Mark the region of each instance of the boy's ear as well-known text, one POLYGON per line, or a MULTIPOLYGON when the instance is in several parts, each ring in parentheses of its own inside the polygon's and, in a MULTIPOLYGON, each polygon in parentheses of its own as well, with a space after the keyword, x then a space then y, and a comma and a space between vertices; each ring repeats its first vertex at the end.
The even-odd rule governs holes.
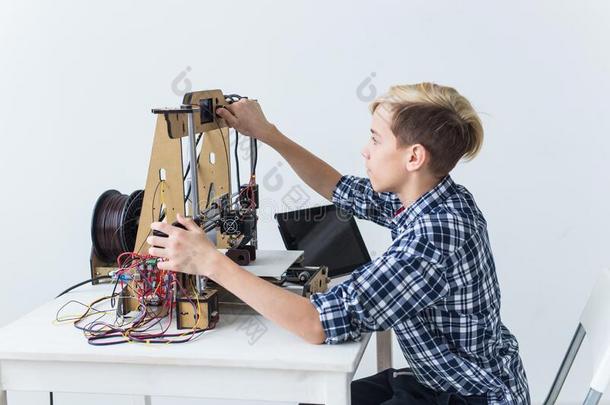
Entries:
POLYGON ((414 144, 407 147, 405 153, 405 166, 406 170, 410 172, 420 170, 428 162, 429 158, 429 154, 427 150, 420 144, 414 144))

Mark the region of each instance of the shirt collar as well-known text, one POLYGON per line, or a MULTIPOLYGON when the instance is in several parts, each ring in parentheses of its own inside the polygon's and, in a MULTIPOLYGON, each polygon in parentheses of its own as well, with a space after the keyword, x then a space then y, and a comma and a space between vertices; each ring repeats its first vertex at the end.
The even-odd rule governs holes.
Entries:
POLYGON ((419 216, 428 212, 445 200, 454 190, 455 183, 449 175, 447 175, 433 188, 421 196, 407 208, 403 206, 397 210, 392 220, 395 229, 401 229, 411 222, 419 216))

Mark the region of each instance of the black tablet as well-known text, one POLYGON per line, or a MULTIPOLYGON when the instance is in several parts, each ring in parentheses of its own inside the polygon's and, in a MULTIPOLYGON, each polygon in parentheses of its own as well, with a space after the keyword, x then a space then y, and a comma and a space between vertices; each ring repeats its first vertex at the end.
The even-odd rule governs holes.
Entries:
POLYGON ((326 265, 329 269, 329 277, 336 277, 348 274, 355 269, 371 260, 369 254, 353 216, 333 205, 328 205, 308 208, 300 210, 274 214, 285 246, 289 250, 304 250, 304 265, 309 266, 326 265))

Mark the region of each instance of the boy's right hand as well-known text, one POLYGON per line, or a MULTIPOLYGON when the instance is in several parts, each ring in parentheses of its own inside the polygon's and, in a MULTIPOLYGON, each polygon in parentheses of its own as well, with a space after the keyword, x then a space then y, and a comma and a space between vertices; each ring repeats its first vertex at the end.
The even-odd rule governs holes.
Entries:
POLYGON ((242 134, 258 139, 263 142, 268 143, 276 130, 275 126, 267 120, 258 102, 253 100, 245 99, 240 100, 217 109, 215 114, 224 119, 229 126, 235 129, 242 134))

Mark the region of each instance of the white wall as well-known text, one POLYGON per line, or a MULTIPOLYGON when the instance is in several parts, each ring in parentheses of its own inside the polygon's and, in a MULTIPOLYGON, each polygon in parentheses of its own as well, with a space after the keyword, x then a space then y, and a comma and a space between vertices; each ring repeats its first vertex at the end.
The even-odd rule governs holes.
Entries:
MULTIPOLYGON (((193 90, 217 88, 258 98, 267 114, 282 130, 345 173, 363 174, 359 148, 366 142, 370 118, 365 98, 394 84, 427 80, 452 85, 471 99, 483 118, 487 139, 480 157, 455 169, 454 178, 472 191, 487 217, 503 294, 503 320, 518 337, 535 402, 540 402, 546 394, 598 270, 610 262, 608 244, 610 184, 608 180, 610 65, 610 3, 603 1, 516 1, 506 2, 402 1, 369 2, 173 1, 38 2, 13 0, 0 4, 0 117, 3 231, 0 237, 3 262, 0 326, 9 322, 88 275, 90 217, 95 200, 105 189, 114 188, 128 193, 144 185, 155 119, 150 107, 178 105, 180 92, 190 83, 193 90)), ((259 173, 263 178, 262 198, 277 204, 299 181, 274 151, 265 146, 260 150, 259 173), (276 168, 280 167, 282 184, 276 184, 276 168)), ((562 401, 574 403, 584 396, 592 355, 585 352, 566 386, 562 401)), ((387 231, 369 224, 361 224, 370 250, 380 254, 390 241, 387 231)), ((282 246, 268 209, 261 222, 261 248, 282 246)), ((17 404, 44 400, 44 394, 13 394, 17 404)), ((358 377, 374 372, 372 352, 368 352, 358 377)), ((79 403, 83 398, 64 394, 56 403, 79 403)), ((308 189, 308 205, 323 202, 308 189)), ((88 397, 92 404, 106 398, 88 397)))

